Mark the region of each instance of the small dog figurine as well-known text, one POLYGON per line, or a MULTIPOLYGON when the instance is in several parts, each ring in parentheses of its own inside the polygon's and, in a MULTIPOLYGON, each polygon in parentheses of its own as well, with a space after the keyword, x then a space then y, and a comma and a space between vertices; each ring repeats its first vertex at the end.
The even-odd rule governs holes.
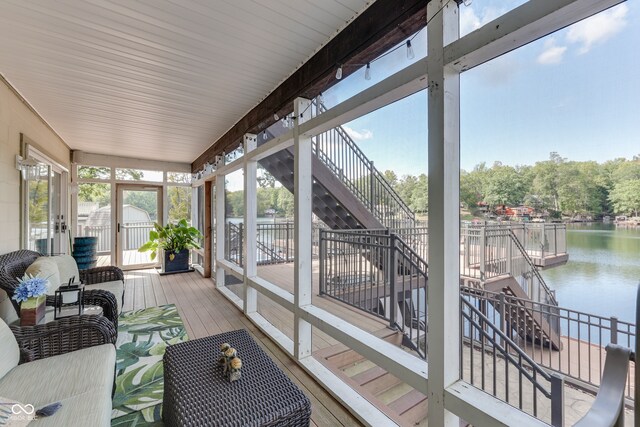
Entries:
POLYGON ((225 352, 232 346, 228 343, 222 343, 220 347, 220 355, 218 361, 219 366, 223 367, 226 365, 226 361, 225 352))
POLYGON ((232 382, 240 379, 241 378, 241 374, 240 370, 242 366, 242 362, 241 359, 237 357, 234 357, 230 360, 229 365, 229 376, 230 382, 232 382))
POLYGON ((237 350, 231 347, 224 352, 225 360, 225 364, 223 373, 227 375, 229 375, 230 368, 230 364, 231 360, 237 356, 237 350))

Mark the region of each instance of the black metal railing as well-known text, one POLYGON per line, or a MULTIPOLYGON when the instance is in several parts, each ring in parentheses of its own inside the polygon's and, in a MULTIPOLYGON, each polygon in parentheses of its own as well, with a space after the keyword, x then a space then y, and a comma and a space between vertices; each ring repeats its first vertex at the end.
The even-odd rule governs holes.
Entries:
MULTIPOLYGON (((605 348, 608 343, 617 344, 634 349, 636 342, 636 325, 620 320, 615 317, 606 317, 548 304, 543 304, 505 294, 463 287, 461 292, 469 303, 481 310, 484 315, 538 364, 546 369, 558 372, 567 377, 567 381, 590 391, 596 391, 600 384, 606 355, 605 348), (554 334, 556 329, 562 344, 558 349, 549 348, 541 337, 554 334), (548 318, 548 322, 534 322, 534 319, 548 318), (537 335, 538 339, 531 339, 537 335)), ((625 393, 627 400, 633 400, 634 394, 633 366, 629 371, 625 393)))
MULTIPOLYGON (((295 231, 293 222, 283 222, 279 223, 257 223, 256 243, 257 249, 257 265, 263 265, 276 264, 293 262, 295 258, 295 231)), ((226 226, 225 235, 225 259, 232 262, 242 267, 244 266, 243 245, 244 233, 244 222, 236 223, 228 222, 226 226)), ((315 222, 312 228, 312 256, 317 259, 319 250, 319 231, 323 226, 315 222)))
POLYGON ((564 381, 561 376, 543 369, 465 296, 461 294, 460 327, 461 332, 460 355, 461 379, 529 414, 555 426, 563 426, 563 405, 564 381))
POLYGON ((319 275, 320 293, 388 321, 390 326, 398 329, 406 336, 405 344, 414 349, 422 358, 426 358, 426 341, 427 263, 396 234, 384 229, 379 230, 350 230, 346 231, 320 230, 320 270, 319 275))
MULTIPOLYGON (((415 225, 415 214, 389 184, 382 173, 380 173, 348 134, 344 128, 338 126, 313 138, 313 152, 332 172, 360 201, 385 227, 392 228, 415 225)), ((313 101, 315 114, 321 114, 327 110, 324 106, 313 101)))

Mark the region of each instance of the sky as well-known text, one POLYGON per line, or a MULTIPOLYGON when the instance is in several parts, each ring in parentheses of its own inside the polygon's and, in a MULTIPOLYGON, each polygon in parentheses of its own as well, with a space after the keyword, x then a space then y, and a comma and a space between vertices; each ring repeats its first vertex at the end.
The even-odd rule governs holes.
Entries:
MULTIPOLYGON (((640 153, 640 51, 640 0, 632 0, 589 18, 461 74, 461 169, 470 170, 482 161, 490 166, 496 161, 511 165, 532 164, 549 158, 549 153, 554 151, 571 160, 600 162, 620 157, 630 158, 640 153)), ((343 126, 380 171, 393 170, 399 175, 427 173, 427 92, 421 92, 343 126)), ((325 92, 325 104, 330 107, 346 99, 424 56, 426 52, 426 30, 422 29, 412 41, 416 59, 408 60, 405 46, 371 63, 371 81, 364 80, 363 68, 325 92)), ((470 7, 461 6, 461 34, 466 34, 523 3, 515 0, 474 0, 470 7)))

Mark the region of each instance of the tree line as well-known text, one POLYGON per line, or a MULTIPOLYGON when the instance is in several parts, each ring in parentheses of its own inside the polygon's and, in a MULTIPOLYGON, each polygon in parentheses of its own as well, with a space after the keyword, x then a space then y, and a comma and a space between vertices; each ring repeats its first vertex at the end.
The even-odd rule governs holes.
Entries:
POLYGON ((481 202, 487 203, 490 208, 504 204, 510 206, 524 204, 540 210, 545 210, 554 216, 560 216, 622 214, 638 215, 640 211, 640 155, 634 156, 632 160, 621 158, 600 163, 593 161, 570 161, 553 151, 548 160, 538 162, 531 166, 508 166, 496 161, 490 168, 484 162, 478 165, 471 171, 461 171, 460 180, 460 199, 465 206, 472 210, 481 202))
MULTIPOLYGON (((593 161, 571 161, 552 151, 548 160, 538 162, 533 165, 523 165, 511 166, 496 162, 490 167, 483 163, 478 164, 470 171, 460 170, 460 202, 473 213, 481 202, 486 203, 491 210, 500 205, 516 206, 524 204, 557 217, 563 216, 588 215, 592 216, 620 214, 636 216, 640 214, 640 154, 630 160, 621 158, 600 163, 593 161)), ((274 211, 278 217, 293 217, 293 196, 286 188, 277 186, 274 178, 263 169, 259 174, 257 197, 259 215, 274 211)), ((415 213, 424 213, 428 212, 428 178, 427 174, 398 176, 394 171, 386 170, 383 175, 394 190, 415 213)), ((227 192, 227 216, 243 216, 243 191, 227 192)))

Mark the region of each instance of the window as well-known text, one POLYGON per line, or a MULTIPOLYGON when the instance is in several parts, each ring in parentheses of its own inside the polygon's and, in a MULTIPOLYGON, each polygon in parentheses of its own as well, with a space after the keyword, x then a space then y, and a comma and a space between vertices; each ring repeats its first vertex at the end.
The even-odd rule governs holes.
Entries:
POLYGON ((116 171, 116 180, 133 181, 140 181, 163 182, 163 173, 160 171, 155 171, 145 170, 126 168, 117 168, 116 171))

